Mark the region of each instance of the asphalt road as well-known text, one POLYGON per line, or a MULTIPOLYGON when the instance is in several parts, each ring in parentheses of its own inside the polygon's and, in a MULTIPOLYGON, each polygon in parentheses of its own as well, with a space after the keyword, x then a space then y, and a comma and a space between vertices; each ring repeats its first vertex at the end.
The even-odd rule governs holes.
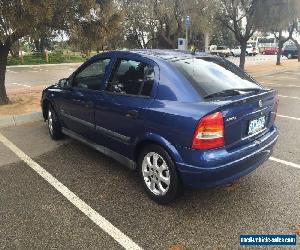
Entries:
MULTIPOLYGON (((59 142, 50 141, 45 123, 39 122, 21 126, 1 129, 0 133, 4 136, 93 209, 98 214, 105 218, 140 247, 146 249, 168 249, 176 243, 187 249, 239 249, 239 234, 293 234, 296 229, 300 227, 300 168, 290 166, 270 160, 251 174, 241 179, 231 187, 222 187, 206 190, 187 190, 182 198, 168 206, 157 205, 147 198, 135 172, 131 172, 115 161, 74 140, 66 138, 59 142)), ((19 158, 0 141, 0 249, 121 249, 120 245, 52 186, 19 158)), ((271 75, 265 78, 265 85, 277 89, 280 96, 280 103, 277 120, 277 124, 280 130, 280 136, 273 155, 277 159, 300 165, 300 92, 299 69, 287 73, 271 75)), ((269 249, 288 249, 280 247, 273 247, 269 249)))
POLYGON ((24 88, 28 88, 36 86, 46 85, 50 85, 56 83, 60 79, 68 77, 73 72, 77 69, 80 64, 77 63, 73 64, 50 65, 30 66, 12 66, 7 68, 6 77, 6 87, 8 91, 10 90, 24 88))

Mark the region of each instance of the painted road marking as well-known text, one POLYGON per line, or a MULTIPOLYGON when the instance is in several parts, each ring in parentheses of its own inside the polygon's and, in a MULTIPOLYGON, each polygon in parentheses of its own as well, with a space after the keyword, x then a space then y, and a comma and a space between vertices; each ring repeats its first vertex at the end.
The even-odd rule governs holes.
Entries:
POLYGON ((267 86, 282 87, 288 87, 295 88, 293 87, 297 88, 300 88, 300 86, 298 85, 294 85, 288 84, 290 85, 277 84, 273 83, 259 82, 265 84, 267 86))
POLYGON ((20 73, 15 71, 10 70, 7 69, 7 72, 15 74, 16 74, 20 73))
POLYGON ((290 97, 292 96, 278 95, 279 97, 291 99, 295 99, 300 100, 300 97, 292 97, 294 96, 290 97))
POLYGON ((28 156, 15 145, 4 136, 0 132, 0 141, 8 148, 13 152, 22 160, 33 170, 37 173, 59 192, 66 198, 76 207, 88 217, 97 225, 104 231, 108 234, 122 246, 126 249, 140 250, 143 249, 136 244, 136 243, 108 221, 82 200, 54 177, 37 163, 28 156))
POLYGON ((11 83, 9 84, 21 86, 29 88, 31 88, 31 86, 24 84, 15 83, 11 83))
POLYGON ((283 160, 272 157, 270 157, 269 160, 277 162, 288 166, 300 169, 300 165, 298 164, 297 164, 283 160))
POLYGON ((300 121, 300 118, 288 116, 277 114, 276 116, 278 117, 291 119, 300 121))

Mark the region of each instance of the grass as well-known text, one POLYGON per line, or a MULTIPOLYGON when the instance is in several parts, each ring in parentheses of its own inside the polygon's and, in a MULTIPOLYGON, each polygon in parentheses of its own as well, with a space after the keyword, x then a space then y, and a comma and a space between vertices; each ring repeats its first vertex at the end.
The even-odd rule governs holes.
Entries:
POLYGON ((68 55, 61 53, 49 53, 48 58, 48 62, 46 62, 45 54, 43 53, 33 53, 35 54, 25 55, 23 57, 23 61, 22 63, 21 58, 17 57, 9 57, 8 60, 8 64, 6 65, 34 65, 45 64, 49 63, 49 64, 70 63, 77 63, 82 62, 86 59, 79 55, 71 55, 73 54, 68 55))

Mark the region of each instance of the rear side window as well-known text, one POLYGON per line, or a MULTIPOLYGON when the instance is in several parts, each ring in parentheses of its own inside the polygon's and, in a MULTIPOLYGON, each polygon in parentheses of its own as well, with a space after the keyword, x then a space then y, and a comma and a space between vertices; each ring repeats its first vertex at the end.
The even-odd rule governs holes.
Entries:
POLYGON ((109 81, 106 91, 110 92, 127 95, 146 96, 150 96, 152 89, 154 81, 154 69, 153 67, 142 62, 131 60, 122 59, 118 61, 109 81))
POLYGON ((185 77, 193 86, 202 97, 213 94, 219 92, 231 89, 252 88, 261 88, 254 81, 250 76, 245 73, 232 63, 223 61, 217 58, 194 58, 182 59, 175 61, 171 62, 185 77))

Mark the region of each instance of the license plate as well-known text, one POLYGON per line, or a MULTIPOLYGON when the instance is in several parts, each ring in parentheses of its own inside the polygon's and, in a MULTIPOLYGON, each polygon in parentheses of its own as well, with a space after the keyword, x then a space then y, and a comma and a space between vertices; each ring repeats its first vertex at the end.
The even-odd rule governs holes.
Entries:
POLYGON ((256 134, 257 133, 261 131, 265 128, 266 121, 266 117, 265 116, 261 116, 263 117, 260 117, 256 119, 254 119, 249 122, 248 135, 256 134))

